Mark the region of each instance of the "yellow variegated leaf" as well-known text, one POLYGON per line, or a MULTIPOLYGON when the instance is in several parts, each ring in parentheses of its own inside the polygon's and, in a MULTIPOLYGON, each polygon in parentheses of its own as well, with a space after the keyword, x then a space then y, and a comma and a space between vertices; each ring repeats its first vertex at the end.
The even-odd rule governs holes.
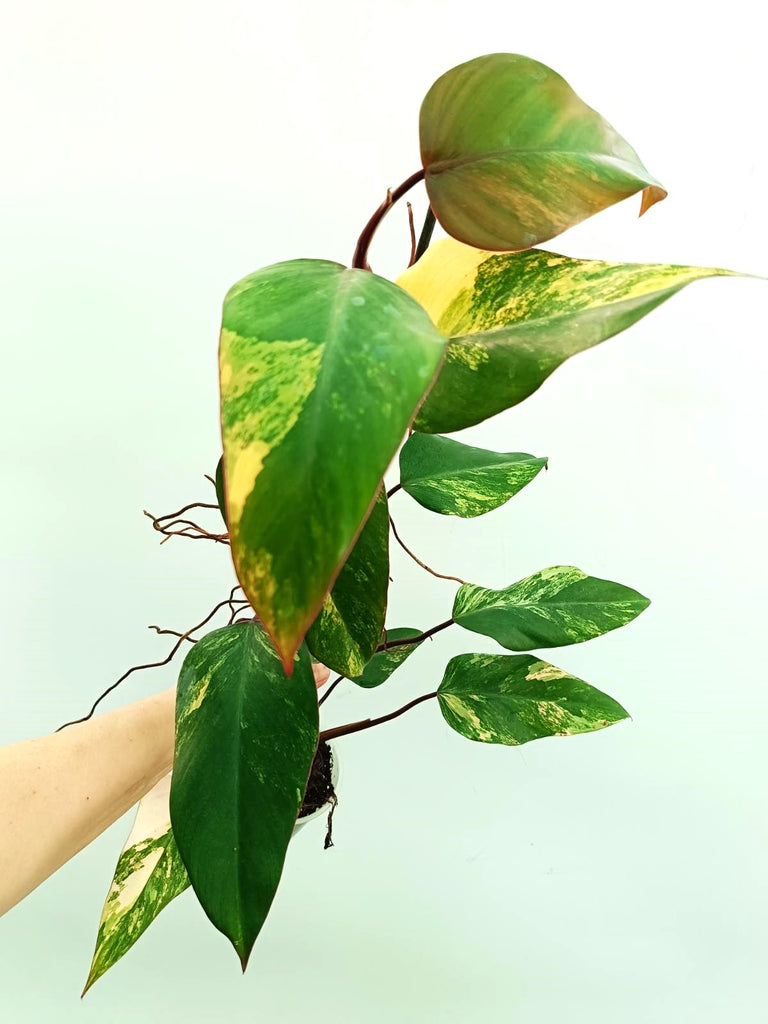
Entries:
POLYGON ((542 63, 519 54, 499 53, 479 57, 449 70, 434 83, 421 106, 420 139, 426 186, 436 218, 450 235, 470 244, 494 250, 518 250, 540 244, 602 209, 642 190, 641 213, 666 196, 666 192, 645 168, 634 149, 593 109, 583 102, 560 75, 542 63))
POLYGON ((134 825, 119 857, 110 889, 105 902, 98 931, 96 948, 84 993, 127 952, 166 905, 189 886, 189 880, 174 839, 170 822, 169 799, 171 774, 161 780, 140 802, 134 825))
POLYGON ((621 263, 577 259, 538 249, 501 253, 477 249, 449 238, 435 242, 415 265, 400 276, 397 283, 422 304, 440 330, 451 338, 440 374, 418 414, 415 429, 430 433, 455 431, 473 425, 529 397, 566 358, 591 347, 629 327, 690 282, 714 276, 741 276, 727 270, 676 265, 621 263))
POLYGON ((225 298, 220 347, 221 403, 226 509, 235 568, 243 589, 280 653, 286 671, 291 673, 294 655, 353 546, 372 507, 379 483, 442 359, 446 343, 422 308, 391 282, 366 271, 319 260, 295 260, 262 269, 235 285, 225 298))
POLYGON ((437 693, 440 708, 446 721, 455 731, 474 741, 515 746, 544 737, 567 736, 603 729, 628 717, 626 710, 611 697, 564 670, 529 655, 493 655, 472 653, 459 655, 450 660, 437 693))

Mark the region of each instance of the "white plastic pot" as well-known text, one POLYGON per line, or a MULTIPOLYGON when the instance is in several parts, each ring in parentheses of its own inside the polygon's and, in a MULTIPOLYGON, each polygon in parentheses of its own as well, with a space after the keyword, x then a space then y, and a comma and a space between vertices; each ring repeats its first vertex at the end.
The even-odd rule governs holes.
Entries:
MULTIPOLYGON (((331 809, 334 800, 328 799, 326 803, 312 812, 304 816, 300 816, 296 822, 293 831, 294 836, 308 823, 316 819, 326 817, 331 809)), ((338 787, 340 771, 337 748, 332 742, 328 744, 331 754, 331 781, 334 793, 338 787)))

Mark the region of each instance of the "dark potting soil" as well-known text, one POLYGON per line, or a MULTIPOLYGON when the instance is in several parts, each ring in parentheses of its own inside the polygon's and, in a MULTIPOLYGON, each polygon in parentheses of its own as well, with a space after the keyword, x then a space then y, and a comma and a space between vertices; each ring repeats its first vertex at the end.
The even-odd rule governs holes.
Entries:
POLYGON ((310 814, 326 804, 334 795, 334 790, 332 784, 332 752, 327 742, 323 741, 319 745, 310 772, 309 778, 299 816, 302 817, 310 814))

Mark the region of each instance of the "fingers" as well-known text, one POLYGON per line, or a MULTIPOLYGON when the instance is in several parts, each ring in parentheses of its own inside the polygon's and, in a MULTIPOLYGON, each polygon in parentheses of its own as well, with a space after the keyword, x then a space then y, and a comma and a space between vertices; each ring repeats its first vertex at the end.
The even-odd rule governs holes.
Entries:
POLYGON ((330 670, 325 666, 318 662, 313 662, 312 667, 317 688, 320 688, 328 679, 330 675, 330 670))

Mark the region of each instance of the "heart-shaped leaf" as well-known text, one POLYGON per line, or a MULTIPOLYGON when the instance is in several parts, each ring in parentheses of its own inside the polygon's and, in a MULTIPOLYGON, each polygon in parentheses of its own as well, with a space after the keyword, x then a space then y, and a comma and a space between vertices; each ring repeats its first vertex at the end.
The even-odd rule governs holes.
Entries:
POLYGON ((220 353, 224 473, 233 561, 245 594, 281 653, 286 671, 291 671, 293 656, 349 552, 373 503, 381 478, 442 358, 445 341, 419 304, 392 283, 373 274, 326 261, 298 260, 261 269, 234 286, 225 298, 220 353))
POLYGON ((434 243, 420 260, 397 281, 425 307, 442 332, 451 337, 442 371, 415 419, 416 430, 432 433, 456 431, 471 426, 524 400, 565 360, 626 329, 692 281, 717 276, 741 276, 727 270, 658 264, 627 264, 575 259, 540 250, 500 254, 474 249, 448 238, 434 243))
POLYGON ((636 591, 620 584, 589 576, 574 566, 557 566, 543 570, 502 590, 492 590, 469 584, 460 587, 455 598, 453 616, 456 623, 468 629, 491 637, 508 649, 518 651, 564 646, 584 642, 627 624, 649 606, 650 601, 636 591))
POLYGON ((169 773, 140 802, 134 824, 118 860, 99 924, 95 953, 83 994, 128 951, 162 910, 177 896, 189 886, 189 879, 175 842, 170 822, 169 797, 171 778, 169 773))
POLYGON ((492 250, 518 250, 537 245, 620 200, 643 190, 641 213, 666 196, 666 192, 646 170, 633 148, 594 110, 583 102, 559 74, 541 63, 521 55, 501 53, 482 56, 449 70, 434 83, 421 106, 420 139, 426 186, 433 211, 447 233, 471 245, 492 250))
POLYGON ((176 711, 176 744, 170 801, 171 818, 177 845, 196 895, 212 923, 230 939, 245 969, 250 951, 268 913, 280 879, 287 848, 300 807, 318 741, 318 704, 310 657, 305 647, 298 653, 292 677, 287 677, 266 632, 253 621, 217 629, 199 640, 186 657, 179 677, 176 711))
MULTIPOLYGON (((422 641, 413 644, 399 643, 376 653, 365 667, 361 675, 351 677, 351 681, 364 688, 374 688, 384 683, 417 648, 422 641)), ((409 626, 386 630, 386 643, 390 643, 420 636, 423 631, 409 626)))
POLYGON ((481 515, 501 506, 533 479, 547 463, 546 459, 520 453, 500 453, 472 447, 442 436, 425 434, 413 434, 402 448, 400 455, 400 481, 405 491, 423 506, 438 513, 469 518, 481 515))
POLYGON ((589 684, 548 663, 526 655, 463 654, 451 659, 437 693, 442 714, 451 727, 465 737, 481 742, 517 745, 548 736, 567 736, 601 729, 627 718, 629 714, 615 700, 589 684))
POLYGON ((389 517, 386 493, 382 487, 371 512, 351 552, 324 601, 320 613, 307 633, 306 642, 315 659, 343 676, 350 677, 361 673, 373 655, 382 635, 386 613, 389 576, 389 517))

